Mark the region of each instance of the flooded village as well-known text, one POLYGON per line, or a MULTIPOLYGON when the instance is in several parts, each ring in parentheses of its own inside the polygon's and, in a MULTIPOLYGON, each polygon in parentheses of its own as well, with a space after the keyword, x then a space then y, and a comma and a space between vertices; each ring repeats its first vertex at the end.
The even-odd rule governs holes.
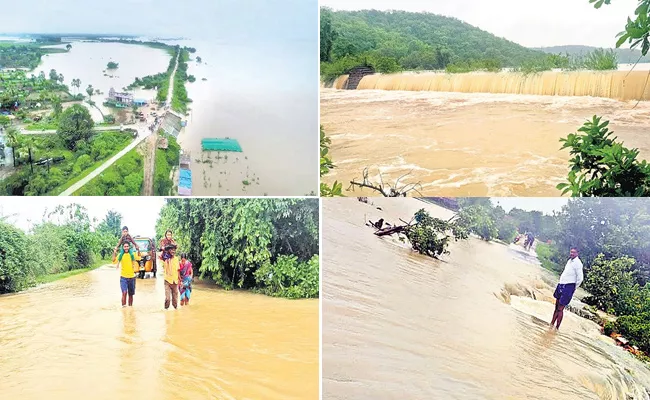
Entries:
POLYGON ((193 47, 144 39, 87 37, 30 37, 0 39, 0 191, 8 195, 235 195, 267 193, 268 188, 260 186, 260 180, 238 141, 235 149, 205 146, 203 141, 220 139, 237 141, 237 132, 210 129, 203 133, 204 122, 198 121, 201 131, 185 132, 193 119, 188 90, 191 85, 208 85, 208 78, 197 79, 188 69, 206 64, 193 47))

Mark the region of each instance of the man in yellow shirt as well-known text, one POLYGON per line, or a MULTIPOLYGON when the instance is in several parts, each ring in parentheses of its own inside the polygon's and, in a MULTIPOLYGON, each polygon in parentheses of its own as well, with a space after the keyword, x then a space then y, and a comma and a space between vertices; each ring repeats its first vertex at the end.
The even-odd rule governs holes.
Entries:
POLYGON ((113 262, 119 261, 117 268, 121 266, 120 281, 120 286, 122 294, 122 306, 125 308, 128 294, 128 305, 132 307, 133 301, 133 297, 135 293, 135 274, 133 266, 134 261, 131 253, 130 252, 130 243, 124 243, 123 248, 124 252, 116 260, 114 257, 113 262))
POLYGON ((176 245, 167 245, 163 250, 168 251, 171 256, 172 257, 164 262, 165 295, 165 301, 164 305, 165 309, 169 309, 170 302, 176 310, 178 304, 179 290, 178 286, 179 282, 179 277, 180 263, 178 258, 176 255, 176 245))

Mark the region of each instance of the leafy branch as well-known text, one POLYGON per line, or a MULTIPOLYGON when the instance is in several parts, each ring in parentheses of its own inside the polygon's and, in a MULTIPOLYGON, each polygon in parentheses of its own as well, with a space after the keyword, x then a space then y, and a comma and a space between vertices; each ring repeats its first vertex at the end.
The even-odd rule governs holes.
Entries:
MULTIPOLYGON (((331 169, 335 167, 332 160, 328 155, 329 151, 329 147, 331 143, 331 139, 325 135, 322 125, 320 128, 320 176, 321 178, 328 173, 331 169)), ((321 181, 320 186, 320 197, 327 197, 342 196, 342 183, 335 181, 331 187, 321 181)))
POLYGON ((592 120, 587 121, 576 133, 569 134, 568 137, 560 140, 563 144, 562 149, 570 148, 570 154, 574 157, 569 160, 571 168, 568 177, 568 183, 557 184, 557 189, 562 190, 562 194, 571 193, 572 196, 600 196, 611 197, 648 196, 650 192, 650 165, 645 161, 638 161, 637 157, 639 153, 639 149, 629 149, 616 141, 617 137, 612 137, 613 132, 608 130, 609 120, 601 123, 602 117, 593 116, 592 120))
POLYGON ((381 228, 377 225, 373 224, 377 229, 374 235, 383 236, 397 234, 404 234, 414 250, 424 255, 435 258, 443 254, 449 254, 447 248, 452 238, 456 241, 459 240, 465 240, 469 238, 469 230, 464 219, 462 214, 458 214, 448 220, 444 220, 432 217, 424 209, 420 209, 412 218, 409 222, 402 221, 405 225, 388 226, 385 228, 381 228))

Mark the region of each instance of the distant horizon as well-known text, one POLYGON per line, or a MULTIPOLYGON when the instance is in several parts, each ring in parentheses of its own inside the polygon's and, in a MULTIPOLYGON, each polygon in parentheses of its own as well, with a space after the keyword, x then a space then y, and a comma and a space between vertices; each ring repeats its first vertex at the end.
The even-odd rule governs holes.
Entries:
POLYGON ((0 37, 23 37, 40 36, 45 37, 49 36, 66 37, 84 37, 88 36, 103 37, 115 37, 134 38, 149 37, 161 40, 183 40, 190 39, 187 37, 169 37, 163 38, 157 35, 135 34, 113 33, 101 33, 79 32, 0 32, 0 37))

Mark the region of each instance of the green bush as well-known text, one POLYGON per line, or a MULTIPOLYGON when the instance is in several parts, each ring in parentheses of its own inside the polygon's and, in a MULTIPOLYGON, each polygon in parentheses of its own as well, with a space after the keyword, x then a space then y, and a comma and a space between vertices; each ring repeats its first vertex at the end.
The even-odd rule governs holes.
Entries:
POLYGON ((29 257, 30 249, 30 243, 24 233, 18 229, 4 222, 0 222, 0 293, 6 293, 20 290, 28 286, 34 277, 34 265, 29 257))
POLYGON ((606 50, 600 49, 596 49, 591 52, 587 54, 583 61, 584 68, 591 70, 618 70, 618 65, 616 53, 610 49, 606 50))
POLYGON ((631 345, 635 345, 645 353, 650 353, 650 313, 646 313, 638 316, 622 316, 617 319, 615 323, 615 330, 629 340, 631 345))
POLYGON ((307 262, 299 262, 296 256, 280 255, 275 263, 267 262, 254 272, 255 278, 258 286, 263 293, 273 296, 289 298, 316 298, 319 294, 319 256, 315 255, 307 262))
POLYGON ((535 247, 538 258, 543 268, 554 272, 560 274, 563 270, 564 265, 560 265, 554 261, 560 259, 560 255, 556 246, 541 242, 538 241, 536 247, 535 247))
POLYGON ((568 175, 568 183, 557 184, 557 189, 562 190, 562 194, 570 193, 575 196, 622 197, 641 196, 645 197, 650 196, 650 165, 645 161, 637 161, 639 149, 626 149, 622 143, 616 142, 617 137, 612 137, 612 133, 607 127, 610 121, 605 121, 601 123, 602 117, 593 116, 592 120, 586 122, 576 133, 572 133, 560 140, 563 144, 562 149, 568 149, 573 157, 569 161, 571 170, 568 175))

